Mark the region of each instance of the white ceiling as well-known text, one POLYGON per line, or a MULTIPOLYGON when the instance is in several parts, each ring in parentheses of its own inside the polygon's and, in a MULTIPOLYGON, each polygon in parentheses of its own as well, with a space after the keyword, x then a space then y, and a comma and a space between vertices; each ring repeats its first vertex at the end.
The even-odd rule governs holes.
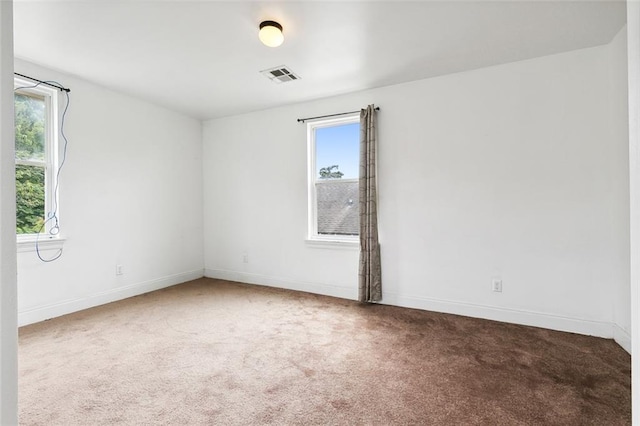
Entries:
POLYGON ((15 56, 26 60, 75 75, 104 86, 136 96, 201 119, 218 117, 504 63, 608 43, 626 23, 625 3, 616 1, 509 1, 491 2, 431 1, 415 2, 379 1, 323 2, 167 1, 18 1, 14 5, 15 56), (257 36, 259 22, 270 19, 280 22, 284 26, 285 42, 280 48, 268 48, 260 43, 257 36), (258 71, 285 64, 303 79, 276 85, 258 71))

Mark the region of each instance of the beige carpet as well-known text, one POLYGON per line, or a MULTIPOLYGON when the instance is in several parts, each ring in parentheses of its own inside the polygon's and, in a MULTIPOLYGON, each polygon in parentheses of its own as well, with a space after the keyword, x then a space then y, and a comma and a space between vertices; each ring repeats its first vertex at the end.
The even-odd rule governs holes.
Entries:
POLYGON ((144 425, 259 425, 264 424, 397 425, 619 425, 630 424, 630 356, 610 340, 475 319, 379 305, 367 306, 345 300, 208 279, 202 279, 20 329, 20 423, 26 425, 96 425, 119 424, 144 425))

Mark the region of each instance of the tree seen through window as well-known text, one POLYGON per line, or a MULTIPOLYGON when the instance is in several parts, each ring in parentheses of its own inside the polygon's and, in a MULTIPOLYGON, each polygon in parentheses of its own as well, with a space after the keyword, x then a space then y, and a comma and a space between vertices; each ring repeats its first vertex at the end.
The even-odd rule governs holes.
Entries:
POLYGON ((45 113, 46 107, 44 98, 36 95, 16 92, 14 96, 15 108, 15 147, 16 169, 16 225, 18 234, 32 234, 41 231, 45 215, 45 113))

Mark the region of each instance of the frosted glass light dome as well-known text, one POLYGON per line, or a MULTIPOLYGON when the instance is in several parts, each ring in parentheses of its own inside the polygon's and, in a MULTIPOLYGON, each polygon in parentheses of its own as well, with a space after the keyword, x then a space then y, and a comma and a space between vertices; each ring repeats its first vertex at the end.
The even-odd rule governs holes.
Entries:
POLYGON ((278 23, 274 21, 263 21, 260 25, 259 38, 264 45, 271 47, 277 47, 281 45, 284 41, 284 37, 282 31, 282 26, 278 23))

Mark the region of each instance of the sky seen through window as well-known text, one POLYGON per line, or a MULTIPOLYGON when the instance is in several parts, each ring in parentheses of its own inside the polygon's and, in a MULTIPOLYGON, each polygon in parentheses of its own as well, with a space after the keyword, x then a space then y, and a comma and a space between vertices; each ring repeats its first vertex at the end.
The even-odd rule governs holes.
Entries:
POLYGON ((357 179, 359 176, 359 123, 351 123, 337 126, 318 128, 315 130, 316 134, 316 177, 320 176, 319 172, 321 168, 339 165, 338 170, 343 173, 342 179, 357 179))

